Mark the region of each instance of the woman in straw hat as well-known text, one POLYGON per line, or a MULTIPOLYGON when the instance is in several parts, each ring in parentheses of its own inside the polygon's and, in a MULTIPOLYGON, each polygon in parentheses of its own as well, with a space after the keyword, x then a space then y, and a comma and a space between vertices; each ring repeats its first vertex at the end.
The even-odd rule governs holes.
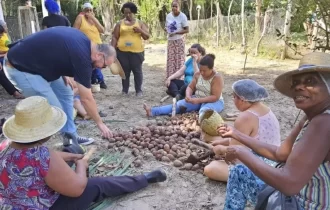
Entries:
POLYGON ((7 209, 37 209, 80 210, 87 209, 91 203, 99 201, 107 197, 114 196, 118 196, 127 193, 136 191, 145 187, 150 183, 160 182, 166 180, 166 175, 164 171, 158 170, 138 176, 104 177, 86 178, 86 172, 88 165, 88 160, 82 157, 83 155, 59 152, 47 148, 44 144, 50 137, 61 129, 64 125, 66 121, 66 114, 59 108, 54 106, 50 106, 45 98, 38 96, 34 96, 25 99, 18 103, 15 110, 15 115, 9 118, 5 123, 3 127, 3 133, 9 140, 5 141, 0 144, 0 207, 7 209), (75 161, 76 166, 75 171, 68 166, 64 161, 75 161))
MULTIPOLYGON (((234 123, 234 128, 256 140, 271 144, 271 145, 280 146, 280 128, 278 120, 269 107, 261 102, 267 98, 268 98, 268 94, 265 88, 253 80, 248 79, 244 79, 235 82, 232 86, 234 103, 237 109, 241 111, 234 123)), ((212 162, 204 168, 204 174, 208 177, 214 180, 227 182, 229 173, 228 164, 222 160, 217 160, 212 162)), ((226 150, 227 146, 241 144, 234 139, 223 139, 221 138, 212 142, 212 144, 216 153, 221 153, 226 150)), ((258 156, 269 165, 275 165, 275 162, 266 158, 258 156)))
POLYGON ((329 127, 330 119, 330 55, 318 52, 313 52, 303 57, 297 70, 287 72, 279 76, 275 80, 274 85, 277 90, 283 94, 293 99, 296 107, 304 111, 306 115, 283 142, 280 146, 275 146, 261 141, 257 141, 250 137, 228 126, 220 126, 219 133, 224 137, 228 137, 233 138, 250 148, 258 154, 267 158, 278 162, 285 163, 282 168, 275 168, 268 165, 257 157, 249 150, 243 146, 229 146, 226 151, 225 156, 226 163, 235 164, 236 158, 243 163, 236 166, 236 170, 230 172, 225 205, 225 209, 244 209, 247 200, 256 204, 257 197, 262 188, 267 184, 273 187, 285 195, 290 196, 295 196, 302 209, 330 209, 330 137, 329 127))

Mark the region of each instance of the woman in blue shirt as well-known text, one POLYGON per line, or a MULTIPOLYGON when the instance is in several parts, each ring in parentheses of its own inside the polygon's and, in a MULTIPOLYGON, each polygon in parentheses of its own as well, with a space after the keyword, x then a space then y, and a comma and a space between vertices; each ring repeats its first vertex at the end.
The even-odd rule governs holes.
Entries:
POLYGON ((177 100, 180 100, 184 98, 186 89, 190 82, 192 81, 194 73, 199 71, 199 63, 201 59, 205 54, 206 53, 204 48, 199 44, 193 44, 189 50, 189 54, 191 57, 186 61, 185 65, 181 67, 181 69, 169 77, 165 82, 167 89, 166 93, 173 97, 176 97, 177 100), (184 80, 182 80, 183 75, 184 76, 184 80))

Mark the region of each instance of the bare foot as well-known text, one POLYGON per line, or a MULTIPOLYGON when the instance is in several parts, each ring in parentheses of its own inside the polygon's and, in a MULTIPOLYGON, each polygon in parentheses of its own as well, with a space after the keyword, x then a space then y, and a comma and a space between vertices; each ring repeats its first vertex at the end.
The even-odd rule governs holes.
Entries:
POLYGON ((24 99, 25 98, 20 92, 16 91, 15 91, 13 95, 15 97, 13 98, 20 99, 24 99))
POLYGON ((151 115, 151 109, 148 105, 144 103, 143 106, 144 110, 145 109, 147 117, 151 117, 152 113, 151 115))

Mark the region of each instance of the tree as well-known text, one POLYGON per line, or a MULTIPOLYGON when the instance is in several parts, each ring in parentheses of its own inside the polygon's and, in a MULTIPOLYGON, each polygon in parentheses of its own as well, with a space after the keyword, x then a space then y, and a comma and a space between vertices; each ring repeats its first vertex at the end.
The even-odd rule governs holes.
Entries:
POLYGON ((284 35, 283 39, 284 39, 283 49, 281 55, 281 59, 285 59, 287 55, 287 53, 288 45, 286 44, 289 38, 290 34, 291 21, 292 15, 292 0, 288 0, 287 2, 287 6, 285 19, 284 28, 284 35))

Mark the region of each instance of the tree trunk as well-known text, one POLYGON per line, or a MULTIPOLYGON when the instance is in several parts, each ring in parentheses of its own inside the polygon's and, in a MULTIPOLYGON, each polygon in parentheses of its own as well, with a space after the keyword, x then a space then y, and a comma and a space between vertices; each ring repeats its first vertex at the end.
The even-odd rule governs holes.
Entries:
POLYGON ((100 2, 100 6, 102 19, 104 26, 105 30, 105 34, 111 34, 111 32, 113 28, 114 24, 115 12, 114 7, 114 3, 113 1, 105 0, 101 0, 100 2))
POLYGON ((210 10, 211 17, 210 15, 211 19, 211 26, 213 29, 213 0, 211 0, 211 12, 210 10))
POLYGON ((269 9, 269 7, 268 7, 265 13, 264 20, 263 30, 261 35, 256 45, 255 52, 254 56, 258 56, 258 53, 261 42, 265 35, 267 31, 267 27, 271 19, 271 15, 273 11, 274 10, 269 9))
POLYGON ((192 14, 193 6, 193 0, 190 0, 189 9, 190 20, 193 20, 192 14))
POLYGON ((230 24, 230 16, 232 5, 234 0, 231 0, 228 10, 228 17, 227 15, 228 21, 227 19, 228 26, 229 40, 229 49, 231 49, 232 35, 230 24))
POLYGON ((219 0, 216 0, 215 4, 216 3, 217 21, 216 19, 217 29, 217 45, 219 48, 219 23, 220 13, 220 9, 219 0))
POLYGON ((2 0, 0 0, 0 20, 4 21, 4 16, 2 6, 2 0))
POLYGON ((244 11, 245 0, 242 0, 241 5, 241 24, 242 40, 242 47, 244 47, 244 52, 245 50, 246 44, 245 29, 245 9, 244 11))
POLYGON ((41 0, 42 11, 43 17, 44 17, 48 16, 48 12, 46 8, 45 7, 44 1, 45 2, 44 0, 41 0))
POLYGON ((287 56, 287 51, 288 47, 287 45, 287 41, 290 35, 291 18, 292 14, 292 0, 288 0, 287 5, 285 21, 284 30, 284 35, 283 39, 284 39, 283 49, 281 55, 281 59, 284 60, 287 56))
POLYGON ((255 28, 254 37, 256 38, 260 36, 261 22, 261 12, 262 0, 256 0, 256 5, 255 20, 255 28))
POLYGON ((225 29, 224 24, 225 26, 224 21, 224 15, 223 17, 220 5, 220 2, 218 2, 219 11, 219 15, 220 21, 219 19, 220 23, 220 28, 221 34, 224 34, 225 29))

